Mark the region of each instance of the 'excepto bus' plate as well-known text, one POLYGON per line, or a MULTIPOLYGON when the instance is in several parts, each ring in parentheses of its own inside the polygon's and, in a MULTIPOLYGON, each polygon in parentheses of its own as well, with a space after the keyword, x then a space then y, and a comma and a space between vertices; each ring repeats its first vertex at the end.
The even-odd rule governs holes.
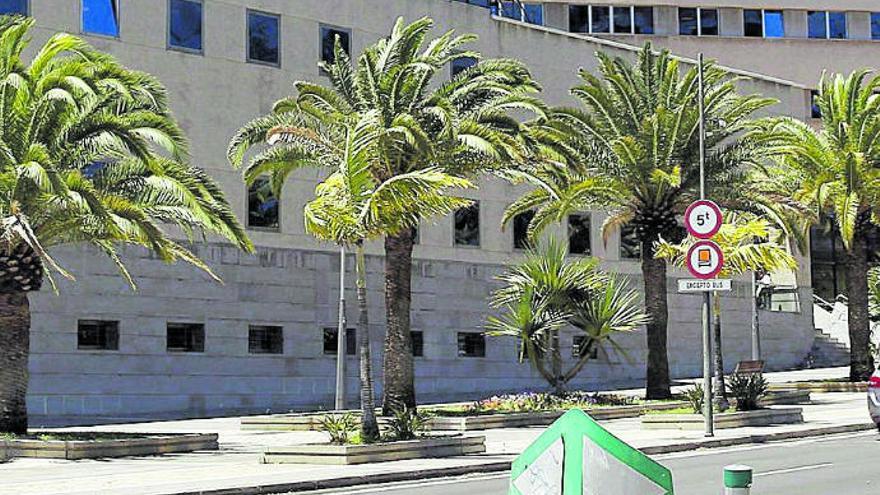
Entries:
POLYGON ((710 279, 706 280, 694 279, 679 279, 678 284, 679 292, 687 293, 688 292, 700 292, 723 291, 731 291, 731 279, 710 279))

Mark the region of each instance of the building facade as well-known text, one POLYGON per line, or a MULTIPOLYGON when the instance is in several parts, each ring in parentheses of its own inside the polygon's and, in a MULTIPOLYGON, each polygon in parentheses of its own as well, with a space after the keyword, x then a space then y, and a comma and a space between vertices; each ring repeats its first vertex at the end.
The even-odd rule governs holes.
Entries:
MULTIPOLYGON (((846 11, 847 39, 746 37, 746 12, 761 7, 755 0, 692 6, 690 0, 668 5, 638 1, 592 4, 579 2, 502 3, 502 16, 493 18, 479 0, 60 0, 0 1, 1 9, 22 10, 37 19, 36 42, 60 30, 79 34, 126 65, 156 74, 169 89, 172 109, 188 133, 194 161, 217 177, 259 249, 251 256, 219 243, 205 243, 194 248, 226 282, 218 285, 190 267, 166 265, 136 249, 124 253, 139 286, 132 292, 108 261, 82 247, 69 247, 56 253, 78 281, 61 285, 59 296, 47 291, 32 296, 33 321, 29 408, 34 424, 261 412, 331 406, 334 388, 336 305, 340 261, 334 247, 318 243, 302 231, 302 210, 320 176, 315 172, 298 173, 278 199, 257 187, 249 191, 224 157, 229 138, 241 124, 269 110, 274 101, 291 93, 294 79, 325 80, 317 65, 337 35, 354 54, 388 32, 397 14, 411 20, 428 14, 438 23, 437 33, 448 29, 479 34, 475 48, 488 57, 515 57, 527 62, 544 88, 543 97, 551 104, 574 104, 568 95, 578 68, 594 69, 597 49, 629 58, 646 39, 686 57, 703 50, 748 79, 740 89, 778 98, 771 112, 810 119, 810 89, 823 67, 844 71, 869 59, 866 54, 880 47, 870 40, 870 5, 854 0, 846 11), (695 14, 697 34, 680 34, 683 26, 692 32, 695 14), (606 33, 601 20, 606 11, 610 24, 606 33)), ((414 256, 412 317, 416 357, 417 393, 421 401, 467 400, 498 392, 544 388, 542 380, 517 358, 516 341, 482 336, 493 279, 504 264, 519 257, 517 228, 500 229, 500 215, 521 190, 489 178, 471 193, 478 207, 422 224, 414 256)), ((783 282, 788 291, 761 313, 764 352, 772 369, 799 365, 810 350, 813 338, 810 270, 804 269, 783 282)), ((598 256, 607 268, 631 275, 634 285, 641 285, 637 254, 624 231, 604 243, 599 230, 605 213, 593 211, 574 216, 555 230, 580 255, 598 256)), ((572 385, 589 389, 639 385, 644 378, 646 352, 644 331, 620 339, 624 352, 599 353, 572 385)), ((700 374, 699 297, 670 292, 669 356, 672 375, 682 377, 700 374)), ((379 244, 369 246, 368 289, 374 342, 381 342, 384 331, 382 250, 379 244)), ((749 356, 749 318, 727 318, 723 345, 730 365, 749 356)), ((820 1, 781 1, 785 33, 796 33, 795 12, 803 12, 805 24, 820 1)), ((749 314, 748 280, 738 280, 725 304, 725 315, 749 314)), ((357 386, 354 346, 350 345, 348 391, 353 400, 357 386)), ((764 9, 762 35, 776 32, 764 9)), ((839 33, 837 15, 824 23, 828 32, 839 33)), ((574 335, 564 335, 563 344, 576 353, 574 335)), ((380 345, 374 351, 381 387, 380 345)), ((347 320, 356 321, 352 307, 347 320)))

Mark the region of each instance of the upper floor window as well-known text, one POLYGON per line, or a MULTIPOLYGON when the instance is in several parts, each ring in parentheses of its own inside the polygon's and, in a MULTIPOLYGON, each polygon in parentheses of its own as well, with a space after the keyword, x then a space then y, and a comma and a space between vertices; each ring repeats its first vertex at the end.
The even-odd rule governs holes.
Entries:
POLYGON ((529 226, 535 214, 534 210, 530 210, 516 215, 513 219, 513 245, 514 249, 527 249, 531 247, 528 235, 529 226))
MULTIPOLYGON (((323 328, 323 354, 328 355, 337 355, 338 335, 338 328, 323 328)), ((356 329, 348 328, 345 333, 345 355, 357 355, 357 346, 356 329)))
POLYGON ((611 7, 607 6, 590 6, 590 33, 611 33, 611 7))
POLYGON ((504 17, 539 25, 543 25, 543 5, 539 3, 525 3, 517 1, 501 1, 501 15, 504 17))
POLYGON ((77 348, 81 350, 119 350, 119 321, 87 320, 79 320, 77 331, 77 348))
POLYGON ((248 187, 248 217, 247 226, 252 227, 272 229, 278 229, 280 226, 280 214, 279 201, 272 191, 269 179, 265 177, 261 177, 248 187))
POLYGON ((461 57, 454 59, 451 63, 451 75, 453 78, 460 73, 467 69, 476 65, 477 63, 477 59, 473 57, 461 57))
POLYGON ((82 0, 82 30, 86 33, 115 37, 119 37, 119 9, 118 0, 82 0))
POLYGON ((480 7, 488 8, 490 0, 453 0, 455 1, 468 4, 474 5, 480 7))
POLYGON ((579 33, 590 33, 589 24, 589 6, 583 5, 569 5, 569 31, 579 33))
POLYGON ((202 0, 170 0, 169 7, 169 33, 168 42, 170 47, 199 52, 202 51, 203 7, 202 0))
POLYGON ((746 9, 743 11, 744 21, 744 35, 750 37, 755 37, 776 38, 785 36, 783 11, 778 10, 746 9))
POLYGON ((880 12, 872 12, 871 15, 871 36, 873 40, 880 40, 880 12))
POLYGON ((247 15, 248 55, 248 61, 268 64, 273 65, 280 65, 280 17, 277 15, 254 11, 248 11, 247 15))
POLYGON ((251 354, 283 354, 283 328, 276 326, 250 326, 248 334, 248 352, 251 354))
POLYGON ((200 353, 205 351, 205 329, 203 324, 183 323, 167 323, 166 348, 168 352, 189 352, 200 353))
POLYGON ((634 34, 654 34, 654 22, 653 7, 633 7, 634 29, 634 34))
POLYGON ((808 34, 809 38, 820 39, 843 39, 847 38, 847 21, 845 12, 808 11, 808 34))
POLYGON ((591 255, 591 237, 590 230, 591 218, 590 214, 578 214, 576 215, 569 215, 568 221, 569 253, 574 254, 591 255))
POLYGON ((678 8, 679 26, 679 35, 704 36, 717 36, 719 33, 718 20, 718 13, 717 9, 694 8, 678 8))
POLYGON ((583 5, 570 5, 569 10, 569 31, 574 32, 598 34, 654 34, 654 29, 653 7, 616 6, 598 5, 591 6, 583 5))
POLYGON ((335 45, 337 38, 342 49, 346 54, 350 54, 351 32, 346 29, 330 26, 320 25, 321 60, 329 64, 335 63, 335 45))
POLYGON ((28 15, 28 0, 0 0, 0 14, 5 15, 20 15, 24 16, 28 15))
POLYGON ((467 207, 456 210, 454 214, 454 244, 457 246, 480 246, 480 223, 479 219, 480 213, 479 202, 475 202, 467 207))

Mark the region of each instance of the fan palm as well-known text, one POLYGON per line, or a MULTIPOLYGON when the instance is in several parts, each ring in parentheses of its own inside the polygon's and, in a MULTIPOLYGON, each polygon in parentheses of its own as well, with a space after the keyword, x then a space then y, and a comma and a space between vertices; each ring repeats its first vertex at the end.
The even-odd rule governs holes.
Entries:
MULTIPOLYGON (((564 219, 568 214, 597 207, 609 208, 611 213, 602 228, 605 238, 615 229, 628 224, 633 227, 641 246, 646 308, 650 319, 647 328, 647 398, 666 398, 671 395, 667 348, 667 325, 668 317, 666 261, 653 256, 655 242, 662 238, 680 241, 684 232, 677 218, 699 193, 699 155, 698 68, 685 69, 665 50, 658 53, 647 43, 633 63, 598 52, 599 77, 581 69, 582 84, 570 91, 586 107, 586 111, 572 108, 553 109, 548 120, 538 122, 540 136, 551 144, 543 147, 566 159, 569 167, 553 167, 551 174, 545 165, 523 170, 522 175, 539 187, 514 203, 506 212, 505 219, 534 208, 536 222, 564 219)), ((736 89, 737 78, 730 78, 723 69, 710 62, 704 65, 707 164, 706 173, 710 186, 725 186, 740 180, 743 168, 758 155, 748 137, 733 138, 750 127, 752 114, 772 104, 774 100, 751 95, 738 95, 736 89)))
POLYGON ((253 248, 216 183, 203 171, 186 163, 186 138, 167 107, 165 89, 152 75, 127 69, 78 38, 64 33, 53 35, 28 62, 22 56, 29 43, 33 19, 0 17, 0 329, 0 432, 24 433, 27 429, 26 398, 30 316, 27 293, 40 290, 44 276, 55 286, 53 275, 74 278, 49 254, 53 246, 78 243, 91 244, 110 258, 133 287, 134 283, 116 249, 123 243, 151 249, 162 261, 184 260, 215 276, 203 262, 180 242, 169 237, 164 225, 176 226, 191 241, 205 233, 219 234, 247 251, 253 248))
POLYGON ((804 232, 830 215, 845 248, 846 270, 846 295, 848 299, 848 322, 851 346, 850 380, 866 381, 874 371, 874 362, 869 350, 870 332, 868 290, 868 232, 880 224, 880 115, 880 76, 869 77, 868 71, 860 70, 848 75, 823 75, 815 101, 821 112, 821 126, 818 130, 808 124, 789 118, 778 118, 768 121, 758 133, 768 144, 777 159, 767 167, 758 170, 758 185, 765 191, 794 202, 790 205, 781 201, 778 208, 784 213, 798 206, 800 224, 804 232))
MULTIPOLYGON (((509 114, 515 111, 543 114, 543 104, 530 95, 540 89, 522 63, 511 60, 485 60, 465 70, 451 80, 445 81, 450 62, 469 57, 479 59, 479 54, 464 47, 476 38, 471 35, 456 36, 451 31, 429 41, 433 20, 423 18, 407 25, 399 18, 388 36, 367 47, 354 62, 336 41, 334 64, 321 64, 330 79, 331 87, 304 81, 294 82, 296 95, 279 101, 271 113, 244 126, 231 141, 228 154, 232 164, 240 164, 249 149, 263 142, 266 131, 276 126, 311 119, 326 124, 355 120, 361 115, 375 110, 381 133, 376 145, 378 157, 369 169, 374 181, 380 183, 420 170, 433 170, 461 177, 470 177, 481 171, 492 170, 522 159, 529 152, 525 140, 518 138, 523 126, 509 114)), ((385 291, 387 324, 384 348, 384 409, 387 414, 413 408, 416 404, 410 334, 411 272, 414 237, 412 229, 403 229, 385 237, 385 291)), ((302 159, 299 148, 281 146, 271 148, 256 158, 256 163, 289 163, 291 167, 278 167, 277 175, 285 175, 302 159)))
MULTIPOLYGON (((776 272, 784 270, 796 270, 797 263, 780 236, 781 232, 773 229, 768 221, 746 214, 726 213, 725 222, 712 240, 718 244, 724 254, 724 264, 718 275, 723 278, 729 278, 756 271, 776 272)), ((713 299, 713 340, 715 391, 721 403, 726 401, 722 347, 721 294, 716 292, 713 299)), ((685 267, 687 262, 687 253, 697 240, 691 237, 676 245, 662 239, 655 247, 655 256, 665 259, 677 267, 685 267)))

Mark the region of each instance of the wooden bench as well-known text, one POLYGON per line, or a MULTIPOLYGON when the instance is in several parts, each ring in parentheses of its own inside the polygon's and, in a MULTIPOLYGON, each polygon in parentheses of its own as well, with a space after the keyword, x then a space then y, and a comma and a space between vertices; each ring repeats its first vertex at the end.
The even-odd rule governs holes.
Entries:
POLYGON ((734 374, 739 375, 763 374, 765 362, 761 360, 748 360, 744 361, 739 361, 735 369, 734 374))

